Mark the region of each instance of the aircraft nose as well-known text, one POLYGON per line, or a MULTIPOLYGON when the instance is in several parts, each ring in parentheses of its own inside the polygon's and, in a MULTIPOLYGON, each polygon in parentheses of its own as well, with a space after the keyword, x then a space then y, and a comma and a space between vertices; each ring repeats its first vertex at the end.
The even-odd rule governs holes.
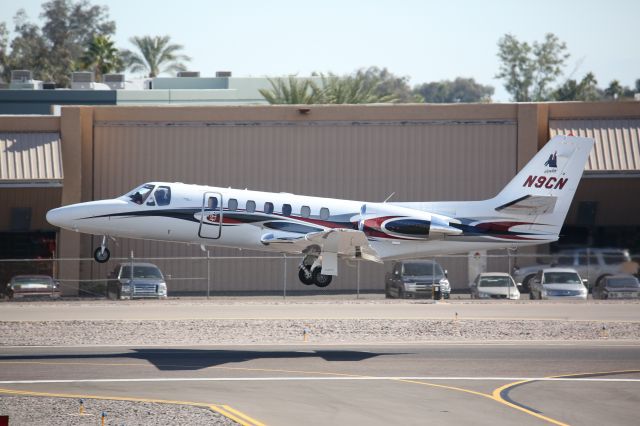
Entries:
POLYGON ((56 208, 51 210, 47 212, 46 217, 47 222, 55 226, 64 228, 69 227, 71 221, 66 207, 56 208))

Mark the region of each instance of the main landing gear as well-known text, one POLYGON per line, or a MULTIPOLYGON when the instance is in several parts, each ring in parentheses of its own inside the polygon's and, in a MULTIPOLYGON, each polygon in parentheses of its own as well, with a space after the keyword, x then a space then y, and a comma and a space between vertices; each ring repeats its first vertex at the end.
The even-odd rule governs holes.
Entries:
POLYGON ((109 260, 110 256, 110 252, 108 248, 107 247, 107 241, 106 236, 103 236, 102 242, 100 247, 96 248, 94 252, 94 259, 99 263, 105 263, 109 260))
POLYGON ((301 282, 305 285, 315 285, 322 288, 328 286, 332 280, 332 275, 325 275, 321 273, 321 267, 317 263, 317 257, 313 256, 306 256, 299 266, 299 271, 298 275, 301 282))

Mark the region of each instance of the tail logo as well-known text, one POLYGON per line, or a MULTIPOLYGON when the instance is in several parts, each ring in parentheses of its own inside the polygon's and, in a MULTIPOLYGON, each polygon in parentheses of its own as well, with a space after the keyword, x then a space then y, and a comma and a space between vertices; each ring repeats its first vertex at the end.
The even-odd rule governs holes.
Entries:
POLYGON ((565 185, 568 181, 568 178, 561 178, 542 176, 535 176, 529 175, 525 181, 522 187, 533 187, 538 188, 557 189, 562 190, 565 185))
POLYGON ((555 151, 552 155, 551 153, 549 157, 547 160, 544 164, 546 166, 550 168, 557 168, 557 151, 555 151))

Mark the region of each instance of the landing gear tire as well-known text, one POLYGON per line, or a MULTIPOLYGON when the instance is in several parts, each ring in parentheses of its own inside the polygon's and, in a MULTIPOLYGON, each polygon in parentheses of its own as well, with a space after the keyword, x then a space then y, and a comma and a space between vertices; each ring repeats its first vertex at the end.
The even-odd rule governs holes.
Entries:
POLYGON ((315 268, 312 273, 312 278, 316 286, 323 288, 327 286, 331 283, 332 279, 332 275, 326 275, 319 273, 321 272, 321 268, 315 268))
POLYGON ((94 258, 96 262, 101 263, 105 263, 109 260, 110 256, 110 252, 106 246, 103 250, 100 246, 94 251, 94 258))
POLYGON ((313 279, 313 274, 309 273, 306 269, 300 268, 298 274, 299 280, 305 285, 311 285, 315 284, 314 277, 313 279))

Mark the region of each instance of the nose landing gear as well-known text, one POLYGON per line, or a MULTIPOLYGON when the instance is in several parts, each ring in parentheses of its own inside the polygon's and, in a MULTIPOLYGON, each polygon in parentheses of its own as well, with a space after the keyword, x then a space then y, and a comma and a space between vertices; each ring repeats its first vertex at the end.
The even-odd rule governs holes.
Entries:
POLYGON ((107 243, 106 236, 103 236, 102 242, 100 247, 96 248, 94 252, 94 258, 96 262, 101 263, 105 263, 109 260, 110 256, 110 252, 108 248, 107 247, 107 243))

